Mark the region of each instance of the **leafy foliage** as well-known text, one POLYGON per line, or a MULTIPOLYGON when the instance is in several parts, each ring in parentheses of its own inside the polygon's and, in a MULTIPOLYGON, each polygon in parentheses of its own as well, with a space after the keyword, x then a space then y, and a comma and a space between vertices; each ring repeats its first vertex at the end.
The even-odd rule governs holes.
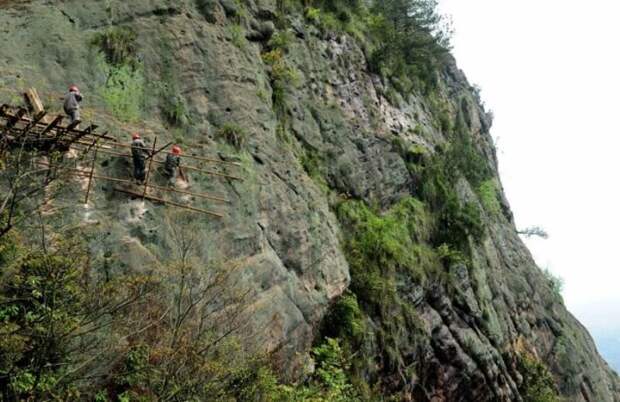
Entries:
POLYGON ((562 292, 564 285, 564 280, 560 277, 552 273, 549 269, 545 268, 542 271, 554 294, 561 299, 562 297, 562 292))
POLYGON ((137 35, 133 30, 128 27, 112 27, 103 32, 96 34, 91 42, 92 45, 99 47, 101 51, 105 54, 107 63, 114 66, 130 65, 136 62, 136 53, 137 47, 136 43, 137 35))
POLYGON ((523 355, 518 358, 518 370, 523 376, 523 382, 519 388, 519 390, 525 402, 558 402, 560 401, 554 380, 547 367, 541 362, 533 357, 523 355))
POLYGON ((225 124, 216 132, 216 137, 221 138, 229 144, 239 150, 243 148, 247 140, 248 136, 246 130, 236 124, 230 122, 225 124))
POLYGON ((286 108, 286 104, 287 88, 292 85, 296 85, 299 79, 298 72, 286 62, 283 51, 280 47, 262 54, 263 62, 270 67, 270 72, 271 84, 273 93, 272 97, 274 110, 281 117, 285 116, 286 108))
POLYGON ((17 236, 2 238, 1 259, 8 262, 4 268, 0 291, 0 386, 4 400, 59 400, 76 399, 79 394, 75 381, 99 359, 98 349, 103 343, 94 333, 113 310, 122 311, 123 307, 118 297, 125 298, 125 306, 145 292, 146 282, 126 282, 122 289, 116 282, 90 282, 88 276, 88 261, 78 242, 74 240, 66 240, 56 244, 55 251, 49 253, 44 249, 30 249, 20 245, 17 236))
POLYGON ((145 95, 144 90, 145 80, 141 63, 135 66, 123 65, 116 67, 103 66, 104 71, 106 71, 107 79, 106 83, 100 88, 100 92, 106 104, 113 114, 122 121, 135 122, 139 120, 145 101, 145 95))
POLYGON ((417 86, 427 90, 435 86, 437 82, 436 74, 444 56, 449 48, 449 32, 441 28, 441 17, 436 13, 436 0, 388 0, 373 2, 372 11, 368 24, 373 37, 377 38, 377 45, 370 55, 369 63, 372 71, 388 76, 399 77, 414 77, 417 86))
POLYGON ((483 177, 477 169, 484 165, 479 164, 480 158, 469 159, 466 155, 474 153, 466 146, 459 147, 453 146, 448 151, 428 159, 425 163, 421 181, 421 196, 429 205, 431 209, 438 217, 437 228, 433 241, 436 246, 446 243, 456 250, 464 251, 468 248, 467 243, 470 236, 477 241, 485 234, 480 211, 474 202, 462 202, 455 190, 459 177, 462 173, 468 180, 477 181, 483 177))
POLYGON ((483 181, 478 188, 478 194, 482 204, 487 212, 492 215, 498 216, 501 212, 501 205, 498 198, 498 190, 497 185, 495 181, 491 179, 483 181))
MULTIPOLYGON (((427 244, 432 226, 429 213, 420 202, 412 198, 405 198, 389 211, 379 216, 360 201, 347 201, 338 206, 337 213, 342 225, 350 228, 343 246, 350 265, 351 275, 350 294, 344 296, 334 307, 328 316, 324 330, 325 336, 337 336, 346 341, 344 349, 357 356, 353 361, 352 370, 356 378, 364 378, 372 384, 394 381, 390 387, 399 383, 399 378, 406 378, 416 366, 405 358, 405 350, 413 350, 420 345, 422 329, 415 311, 405 295, 410 294, 412 286, 441 276, 442 266, 437 253, 427 244), (367 319, 382 325, 376 327, 366 326, 367 319)), ((363 388, 365 380, 358 383, 363 388)))
POLYGON ((241 25, 232 25, 229 27, 230 35, 231 33, 232 42, 235 46, 241 50, 245 49, 247 45, 247 40, 245 36, 245 31, 241 25))

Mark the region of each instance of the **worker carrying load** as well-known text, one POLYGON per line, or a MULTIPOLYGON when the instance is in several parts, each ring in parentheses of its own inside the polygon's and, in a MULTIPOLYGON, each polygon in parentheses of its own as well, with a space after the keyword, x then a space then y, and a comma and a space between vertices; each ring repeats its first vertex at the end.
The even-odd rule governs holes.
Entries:
POLYGON ((134 133, 132 136, 131 150, 134 168, 134 177, 139 183, 143 183, 145 179, 145 162, 147 157, 150 156, 150 153, 146 147, 139 133, 134 133))
POLYGON ((176 182, 177 172, 183 181, 187 181, 183 172, 181 168, 181 162, 180 158, 182 153, 181 149, 178 145, 172 146, 172 152, 167 154, 166 160, 164 166, 164 174, 170 181, 170 183, 174 185, 176 182))
POLYGON ((80 107, 79 103, 81 102, 83 98, 77 86, 75 85, 71 85, 67 94, 65 95, 63 107, 66 114, 69 116, 70 124, 80 120, 80 107))

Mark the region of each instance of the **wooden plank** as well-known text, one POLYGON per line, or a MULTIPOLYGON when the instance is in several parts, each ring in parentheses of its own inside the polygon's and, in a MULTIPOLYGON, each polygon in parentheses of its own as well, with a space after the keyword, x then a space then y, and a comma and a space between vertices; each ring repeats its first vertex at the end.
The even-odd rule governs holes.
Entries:
POLYGON ((23 116, 27 113, 27 109, 20 108, 16 114, 10 117, 5 128, 9 129, 13 127, 17 124, 17 122, 21 120, 23 116))
POLYGON ((64 116, 60 115, 58 115, 52 122, 48 124, 45 128, 40 134, 42 136, 46 134, 50 131, 55 128, 61 123, 64 118, 64 116))
POLYGON ((46 113, 47 112, 43 111, 35 115, 34 119, 24 128, 21 135, 25 135, 39 122, 45 117, 46 113))
POLYGON ((67 131, 70 131, 75 129, 81 122, 81 120, 76 120, 68 126, 66 128, 67 131))
POLYGON ((69 145, 75 142, 88 135, 92 135, 92 131, 98 127, 95 125, 90 125, 86 130, 80 131, 73 131, 73 133, 78 133, 73 136, 69 138, 65 141, 67 145, 69 145))
POLYGON ((42 101, 41 101, 39 96, 35 88, 28 88, 24 94, 24 96, 27 102, 31 107, 33 112, 33 115, 37 115, 41 113, 45 112, 42 101))

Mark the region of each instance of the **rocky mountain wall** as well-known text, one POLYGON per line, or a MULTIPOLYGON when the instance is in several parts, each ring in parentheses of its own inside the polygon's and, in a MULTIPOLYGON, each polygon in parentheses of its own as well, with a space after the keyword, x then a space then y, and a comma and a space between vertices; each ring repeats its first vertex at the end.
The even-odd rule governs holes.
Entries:
MULTIPOLYGON (((201 263, 232 259, 240 266, 237 285, 250 291, 251 320, 245 330, 259 348, 276 354, 291 379, 299 375, 328 312, 351 285, 356 289, 355 254, 348 249, 361 227, 339 214, 340 205, 358 201, 372 208, 379 217, 389 215, 404 198, 421 199, 432 212, 419 213, 434 222, 431 235, 414 228, 413 244, 422 250, 408 268, 425 271, 421 277, 403 274, 403 264, 397 264, 393 279, 398 300, 417 317, 418 341, 409 340, 412 330, 394 345, 396 366, 375 347, 370 347, 373 364, 359 370, 381 379, 384 387, 421 401, 524 401, 524 371, 519 356, 535 358, 550 370, 560 392, 567 400, 594 402, 620 401, 620 380, 599 356, 587 331, 573 318, 518 236, 498 176, 495 150, 490 132, 491 122, 471 85, 450 57, 437 73, 438 84, 433 91, 415 90, 401 94, 390 80, 369 72, 367 49, 353 34, 325 31, 299 13, 281 14, 275 0, 120 1, 68 0, 37 0, 29 1, 0 1, 0 102, 18 102, 18 91, 35 85, 51 109, 59 109, 57 98, 69 84, 78 84, 85 96, 83 115, 102 125, 124 142, 132 131, 143 132, 148 141, 179 142, 187 153, 239 162, 242 168, 219 168, 221 172, 244 176, 244 182, 208 175, 192 175, 192 191, 208 191, 223 195, 232 202, 224 207, 199 199, 180 198, 200 207, 227 211, 222 221, 197 215, 192 220, 199 237, 201 263), (439 252, 442 215, 435 213, 427 195, 428 172, 437 158, 465 147, 481 161, 472 172, 453 171, 449 179, 462 219, 469 207, 479 212, 482 233, 477 237, 466 227, 458 240, 466 259, 447 258, 439 252), (125 49, 129 55, 114 59, 97 40, 98 35, 118 29, 130 30, 125 49), (227 128, 246 140, 239 151, 220 134, 227 128), (270 39, 287 37, 278 56, 270 39), (489 171, 480 183, 473 178, 477 171, 489 171), (425 272, 432 265, 439 273, 425 272)), ((57 202, 75 203, 73 211, 57 219, 91 225, 98 238, 90 247, 95 258, 116 255, 123 263, 111 268, 116 276, 128 270, 146 270, 169 257, 166 224, 180 213, 172 208, 127 198, 112 191, 111 184, 97 180, 91 203, 82 206, 69 189, 57 202)), ((388 312, 370 312, 371 302, 356 293, 376 341, 385 351, 389 342, 382 338, 388 312)), ((130 175, 129 162, 107 155, 96 166, 98 174, 122 177, 130 175)))

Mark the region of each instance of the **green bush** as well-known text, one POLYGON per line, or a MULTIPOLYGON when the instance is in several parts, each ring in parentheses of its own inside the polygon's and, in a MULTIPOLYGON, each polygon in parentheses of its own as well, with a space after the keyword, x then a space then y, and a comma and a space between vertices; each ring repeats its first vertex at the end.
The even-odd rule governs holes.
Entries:
POLYGON ((138 64, 135 66, 123 65, 116 67, 102 66, 107 72, 108 78, 106 82, 99 90, 103 98, 106 105, 110 110, 114 116, 123 121, 130 122, 138 121, 144 108, 145 98, 144 88, 145 84, 145 80, 142 66, 138 64))
POLYGON ((541 361, 529 356, 521 355, 517 361, 518 365, 517 368, 523 377, 523 381, 519 389, 521 395, 525 402, 561 402, 556 387, 555 382, 549 370, 541 361))
POLYGON ((483 181, 478 188, 478 194, 481 202, 486 211, 491 215, 498 216, 501 212, 501 205, 499 199, 497 184, 493 179, 483 181))
POLYGON ((564 285, 564 280, 560 277, 553 274, 549 269, 545 268, 542 271, 547 281, 553 292, 558 298, 562 299, 562 293, 564 285))
POLYGON ((247 40, 245 36, 245 31, 241 25, 234 24, 236 25, 230 25, 229 29, 231 36, 231 40, 234 45, 241 50, 245 50, 247 44, 247 40))
POLYGON ((113 27, 95 35, 90 44, 98 47, 105 54, 106 60, 110 65, 116 66, 132 64, 136 61, 136 55, 137 47, 136 43, 137 35, 130 27, 113 27))
POLYGON ((286 62, 282 49, 275 49, 262 54, 263 62, 270 67, 270 74, 272 90, 272 95, 273 107, 280 118, 284 118, 286 113, 286 101, 287 91, 290 86, 294 86, 298 84, 299 78, 298 72, 286 62))
POLYGON ((273 50, 278 49, 285 51, 287 51, 289 46, 293 40, 293 36, 291 32, 287 30, 278 32, 273 35, 268 44, 269 48, 273 50))
POLYGON ((221 138, 230 145, 234 147, 238 150, 242 150, 245 145, 247 141, 248 136, 247 131, 238 125, 233 123, 225 123, 222 127, 217 130, 216 134, 216 138, 221 138))
POLYGON ((365 316, 360 307, 356 295, 348 290, 331 308, 328 314, 323 321, 323 328, 322 332, 324 336, 331 338, 341 338, 348 339, 358 344, 363 340, 366 328, 365 316))

